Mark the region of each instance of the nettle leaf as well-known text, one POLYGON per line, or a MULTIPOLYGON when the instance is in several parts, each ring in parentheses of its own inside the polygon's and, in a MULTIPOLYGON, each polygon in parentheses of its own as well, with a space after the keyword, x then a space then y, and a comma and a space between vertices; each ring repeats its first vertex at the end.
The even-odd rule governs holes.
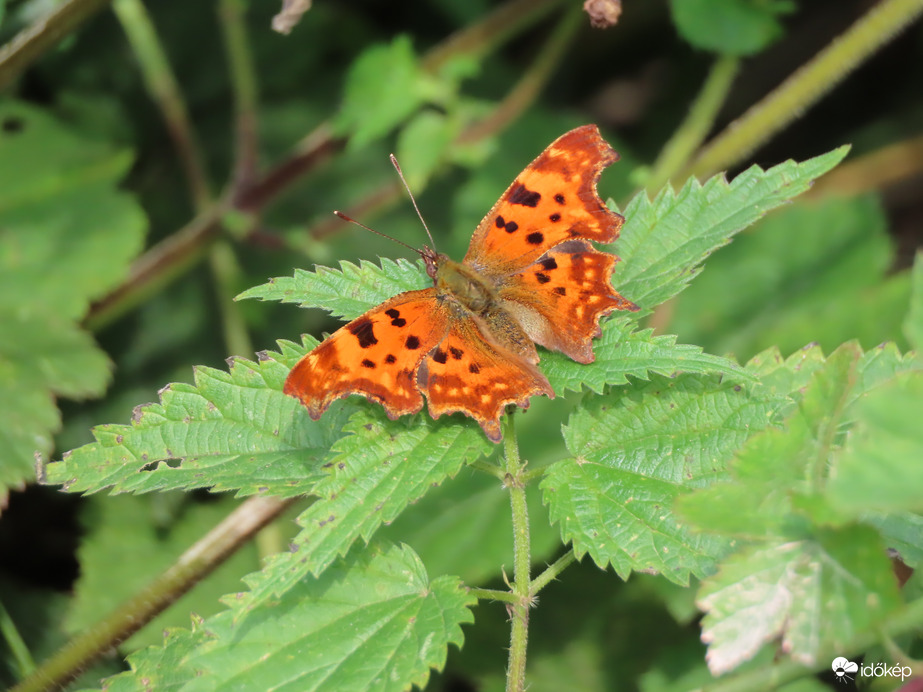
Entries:
POLYGON ((843 512, 855 517, 865 511, 923 511, 923 475, 920 471, 920 464, 923 457, 923 426, 920 421, 923 410, 923 371, 918 370, 897 377, 858 402, 856 414, 858 422, 851 434, 848 446, 836 463, 833 477, 828 486, 830 500, 843 512))
POLYGON ((682 291, 701 270, 701 263, 711 252, 727 243, 732 236, 753 223, 770 210, 788 201, 808 189, 812 181, 832 168, 846 155, 849 147, 841 147, 826 154, 801 163, 789 161, 764 171, 757 166, 750 167, 728 184, 723 175, 717 175, 702 184, 692 177, 678 193, 668 185, 651 201, 645 192, 638 194, 623 212, 626 222, 612 250, 623 259, 617 266, 614 278, 617 290, 645 310, 649 310, 682 291))
POLYGON ((132 163, 132 153, 84 137, 68 129, 37 108, 10 100, 0 103, 0 333, 0 414, 7 423, 0 437, 0 496, 6 488, 34 477, 34 454, 50 452, 52 436, 61 424, 54 400, 57 395, 78 398, 101 395, 109 381, 109 359, 78 325, 93 298, 99 297, 125 275, 129 261, 141 248, 147 222, 138 204, 118 186, 132 163))
POLYGON ((781 636, 784 650, 800 661, 813 662, 816 655, 847 640, 895 605, 898 594, 878 530, 853 523, 857 517, 874 526, 888 527, 885 533, 913 551, 913 542, 905 540, 913 524, 913 514, 897 518, 839 511, 824 495, 829 469, 836 466, 849 430, 861 416, 865 404, 914 363, 890 345, 863 354, 855 343, 846 343, 821 363, 814 354, 803 360, 809 372, 807 382, 798 361, 793 359, 792 404, 782 425, 760 432, 746 441, 730 465, 731 478, 679 498, 676 508, 680 516, 709 531, 761 541, 725 561, 717 575, 704 581, 700 602, 706 612, 703 639, 711 643, 708 662, 714 673, 725 672, 751 657, 762 645, 781 636))
POLYGON ((428 278, 421 263, 413 263, 403 259, 396 260, 382 259, 380 267, 368 261, 363 261, 358 265, 341 261, 339 270, 318 266, 314 272, 297 269, 293 277, 277 277, 264 284, 250 289, 240 294, 236 299, 257 298, 264 300, 276 300, 286 303, 298 303, 301 307, 320 308, 327 310, 335 316, 349 320, 358 317, 371 308, 401 292, 426 288, 432 286, 432 280, 428 278))
POLYGON ((323 424, 311 420, 300 402, 282 393, 283 382, 291 365, 305 349, 285 342, 281 354, 264 353, 259 363, 240 358, 232 359, 229 373, 206 367, 195 367, 195 384, 172 384, 161 390, 161 403, 137 407, 131 425, 102 425, 93 430, 96 441, 65 454, 63 460, 46 466, 47 483, 62 484, 69 492, 96 492, 109 487, 116 492, 147 492, 153 490, 207 488, 238 491, 239 496, 263 492, 278 496, 293 496, 308 493, 319 478, 320 461, 325 458, 351 408, 336 407, 323 424))
POLYGON ((294 587, 241 624, 229 610, 204 621, 191 632, 169 632, 164 647, 147 649, 128 658, 133 670, 106 680, 108 692, 182 684, 185 690, 242 689, 264 689, 318 692, 348 690, 404 691, 414 685, 424 688, 432 669, 443 668, 449 644, 462 645, 461 625, 474 620, 469 609, 475 602, 455 577, 445 576, 430 580, 421 561, 410 548, 386 545, 340 560, 320 577, 301 579, 294 587))
POLYGON ((452 91, 449 83, 443 84, 423 69, 414 51, 409 36, 396 36, 391 44, 373 46, 365 50, 354 63, 347 78, 343 103, 334 128, 341 134, 351 134, 350 143, 351 148, 359 148, 386 134, 405 120, 427 101, 444 101, 452 91))
POLYGON ((324 468, 327 475, 311 489, 318 499, 296 521, 304 528, 291 544, 291 552, 271 557, 267 569, 246 579, 251 589, 232 604, 241 617, 271 597, 284 593, 309 574, 319 574, 339 556, 344 555, 359 537, 367 542, 383 523, 391 522, 411 503, 419 499, 434 486, 455 475, 466 464, 493 451, 493 447, 475 423, 445 419, 437 422, 418 414, 395 421, 388 420, 380 408, 369 406, 356 412, 343 430, 354 433, 338 440, 324 468))
POLYGON ((868 527, 849 526, 839 529, 819 529, 812 535, 801 540, 772 542, 747 548, 726 560, 718 573, 704 581, 698 600, 699 606, 707 613, 703 621, 703 639, 709 646, 707 662, 714 675, 724 673, 752 657, 765 642, 781 638, 781 647, 796 660, 814 666, 819 655, 831 651, 844 650, 857 633, 869 630, 900 603, 900 597, 883 544, 876 531, 868 527))
POLYGON ((695 47, 713 51, 726 55, 752 55, 765 49, 782 35, 782 26, 776 17, 795 11, 796 5, 790 0, 671 0, 670 4, 674 22, 681 35, 695 47))
POLYGON ((887 232, 887 221, 879 203, 870 196, 803 201, 768 216, 753 229, 710 257, 707 270, 678 299, 671 326, 682 339, 716 353, 734 353, 743 358, 771 342, 786 353, 814 340, 830 350, 855 337, 868 348, 899 336, 899 328, 907 309, 910 280, 906 272, 888 276, 894 250, 887 232))
POLYGON ((542 354, 541 366, 556 392, 579 391, 584 387, 600 394, 606 386, 627 384, 629 375, 642 379, 648 379, 650 373, 669 375, 680 373, 725 373, 735 380, 755 381, 754 377, 730 359, 703 353, 700 347, 676 343, 676 337, 671 335, 654 336, 652 329, 633 331, 637 321, 631 316, 619 316, 605 322, 602 327, 602 337, 592 343, 596 359, 591 365, 578 363, 559 353, 547 352, 542 354))
POLYGON ((541 485, 553 520, 560 522, 563 540, 572 542, 578 556, 588 552, 599 566, 610 564, 623 579, 633 570, 660 573, 676 583, 687 584, 691 574, 701 578, 713 570, 716 559, 726 552, 730 544, 725 539, 693 533, 678 521, 671 509, 677 496, 724 476, 726 463, 749 435, 765 426, 778 402, 774 397, 763 398, 732 382, 721 382, 720 378, 685 375, 671 380, 655 376, 650 383, 601 397, 589 397, 564 428, 567 447, 573 457, 550 466, 541 485))

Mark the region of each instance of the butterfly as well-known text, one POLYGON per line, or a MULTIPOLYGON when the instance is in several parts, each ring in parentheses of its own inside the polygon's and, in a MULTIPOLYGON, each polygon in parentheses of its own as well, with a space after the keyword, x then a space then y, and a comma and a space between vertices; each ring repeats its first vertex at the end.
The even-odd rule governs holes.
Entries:
POLYGON ((589 242, 610 243, 617 238, 624 218, 608 210, 595 189, 601 170, 616 161, 619 155, 604 141, 595 125, 585 125, 560 136, 523 170, 479 224, 461 263, 425 247, 420 253, 433 287, 401 293, 346 324, 298 361, 285 380, 284 392, 299 399, 316 421, 334 400, 356 393, 381 404, 391 419, 421 411, 425 395, 432 418, 458 411, 474 419, 492 442, 502 441, 500 417, 509 403, 527 409, 531 397, 544 394, 553 399, 553 388, 537 366, 539 359, 536 344, 561 352, 580 363, 593 362, 592 339, 601 335, 599 318, 615 310, 638 310, 637 306, 614 291, 609 281, 618 257, 595 249, 589 242))

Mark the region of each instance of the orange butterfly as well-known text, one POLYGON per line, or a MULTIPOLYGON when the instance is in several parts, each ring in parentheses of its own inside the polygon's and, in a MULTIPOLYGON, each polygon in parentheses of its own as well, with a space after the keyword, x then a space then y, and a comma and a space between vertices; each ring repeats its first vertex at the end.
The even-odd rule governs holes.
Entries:
POLYGON ((459 411, 475 419, 494 443, 502 439, 499 419, 508 403, 527 408, 532 395, 555 396, 549 382, 536 366, 540 360, 534 343, 562 352, 581 364, 594 361, 591 340, 600 335, 599 318, 615 309, 637 311, 638 307, 615 292, 609 281, 618 257, 594 249, 588 241, 610 243, 617 238, 623 218, 607 209, 595 190, 601 170, 618 159, 618 154, 603 140, 594 124, 569 131, 554 142, 519 175, 477 227, 464 260, 460 264, 425 247, 421 253, 434 287, 398 294, 338 330, 292 367, 283 391, 301 400, 315 421, 334 400, 356 393, 382 404, 390 419, 421 411, 425 393, 432 418, 459 411))

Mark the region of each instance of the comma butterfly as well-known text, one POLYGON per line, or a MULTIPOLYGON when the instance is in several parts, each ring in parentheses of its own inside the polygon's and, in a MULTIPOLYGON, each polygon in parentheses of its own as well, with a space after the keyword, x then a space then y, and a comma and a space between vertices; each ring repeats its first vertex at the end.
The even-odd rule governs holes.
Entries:
POLYGON ((562 352, 580 364, 594 361, 591 340, 601 334, 599 319, 610 311, 639 309, 612 289, 610 278, 618 257, 597 250, 587 242, 610 243, 617 238, 624 218, 608 210, 595 188, 602 169, 618 159, 618 155, 602 138, 596 125, 585 125, 560 136, 520 174, 477 227, 464 260, 460 264, 426 247, 421 253, 434 287, 400 293, 339 329, 296 364, 285 381, 284 392, 301 400, 315 421, 334 400, 356 393, 381 404, 391 419, 421 411, 425 393, 432 418, 458 411, 475 419, 492 442, 501 441, 500 417, 508 403, 527 408, 532 395, 555 396, 549 382, 536 366, 540 359, 534 344, 562 352))

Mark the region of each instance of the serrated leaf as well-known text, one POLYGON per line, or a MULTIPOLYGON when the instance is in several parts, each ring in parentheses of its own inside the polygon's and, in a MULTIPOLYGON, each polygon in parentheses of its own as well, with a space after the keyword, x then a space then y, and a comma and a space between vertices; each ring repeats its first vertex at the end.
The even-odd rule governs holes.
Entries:
POLYGON ((849 339, 858 339, 866 348, 900 336, 899 329, 907 309, 910 279, 905 272, 888 276, 894 253, 883 210, 874 198, 864 196, 802 201, 772 214, 709 259, 707 270, 678 298, 669 329, 679 334, 682 340, 698 344, 713 353, 734 353, 743 359, 771 342, 787 353, 813 340, 831 351, 849 339))
MULTIPOLYGON (((854 343, 844 345, 821 364, 813 357, 808 380, 796 358, 780 370, 799 372, 799 377, 789 382, 794 403, 782 428, 768 429, 753 436, 739 450, 730 468, 733 480, 699 490, 681 499, 678 508, 682 516, 704 529, 745 538, 798 536, 814 513, 831 511, 819 493, 824 486, 828 465, 842 444, 842 433, 855 417, 855 402, 864 394, 905 366, 907 362, 894 349, 877 349, 863 355, 854 343)), ((841 523, 854 514, 826 520, 841 523)))
POLYGON ((62 484, 69 492, 97 492, 108 487, 117 492, 148 492, 154 490, 207 487, 216 490, 237 490, 239 495, 263 492, 281 497, 308 493, 320 476, 319 467, 351 409, 339 406, 319 422, 311 421, 301 403, 280 391, 290 366, 301 352, 293 345, 283 344, 283 354, 266 354, 260 362, 234 358, 229 373, 205 367, 195 368, 195 384, 172 384, 161 390, 161 403, 137 407, 131 425, 102 425, 93 430, 96 441, 66 454, 62 461, 47 466, 47 483, 62 484))
POLYGON ((918 251, 911 274, 912 280, 910 309, 903 325, 904 332, 911 345, 917 352, 919 357, 923 360, 923 253, 918 251))
POLYGON ((339 556, 343 556, 360 537, 368 542, 382 523, 392 521, 411 503, 423 496, 429 489, 453 476, 466 464, 493 451, 477 424, 449 419, 421 424, 421 416, 409 416, 396 421, 389 421, 380 410, 370 406, 356 412, 343 430, 354 433, 337 441, 325 466, 328 475, 315 486, 312 491, 319 499, 296 520, 304 529, 291 544, 292 552, 270 557, 270 568, 246 580, 252 589, 233 603, 234 610, 242 617, 274 595, 284 593, 308 574, 319 574, 339 556))
POLYGON ((682 36, 695 47, 712 51, 725 55, 747 56, 762 51, 782 35, 782 27, 776 17, 795 11, 796 4, 790 0, 671 0, 670 4, 674 23, 682 36))
POLYGON ((861 515, 861 521, 878 529, 882 536, 887 547, 897 551, 902 561, 910 567, 916 570, 923 562, 923 515, 906 512, 877 513, 873 512, 861 515))
MULTIPOLYGON (((377 536, 384 540, 399 541, 409 543, 423 560, 429 571, 435 574, 456 574, 468 585, 482 584, 488 577, 499 576, 502 564, 508 564, 513 551, 513 534, 509 492, 495 476, 469 469, 463 469, 452 481, 430 491, 419 501, 410 506, 393 522, 382 528, 377 536)), ((526 488, 530 526, 530 546, 533 563, 552 560, 560 545, 558 532, 551 527, 537 487, 531 485, 526 488)))
POLYGON ((913 371, 902 375, 869 394, 857 404, 858 425, 851 434, 848 446, 835 464, 834 474, 827 487, 829 500, 849 516, 856 516, 865 511, 923 511, 923 476, 920 465, 923 454, 923 427, 920 420, 923 407, 923 372, 913 371))
POLYGON ((710 646, 707 656, 709 667, 715 675, 728 671, 752 657, 765 643, 781 638, 781 648, 796 660, 814 666, 819 654, 833 650, 843 650, 856 634, 868 630, 900 603, 900 596, 880 539, 875 531, 867 527, 851 526, 836 530, 819 530, 814 536, 798 541, 772 543, 748 548, 726 560, 718 573, 704 581, 697 601, 705 613, 702 639, 710 646))
POLYGON ((619 316, 602 324, 602 337, 592 343, 596 359, 591 365, 578 363, 559 353, 549 352, 542 354, 541 367, 556 392, 579 391, 584 387, 599 394, 606 386, 627 384, 629 375, 641 379, 648 379, 650 373, 669 375, 680 373, 725 373, 733 379, 752 382, 756 379, 730 359, 704 353, 696 346, 675 343, 677 338, 672 335, 654 336, 652 328, 633 332, 636 322, 631 316, 619 316))
POLYGON ((146 650, 129 658, 133 671, 107 680, 108 692, 171 684, 188 691, 222 689, 264 689, 318 692, 348 690, 401 691, 426 684, 431 670, 443 667, 449 644, 462 645, 461 624, 473 621, 469 608, 475 601, 452 576, 430 580, 420 560, 409 547, 383 546, 340 561, 319 578, 305 578, 277 600, 259 609, 259 615, 241 625, 228 610, 203 622, 194 633, 171 632, 163 648, 146 650), (167 660, 179 665, 163 667, 167 660))
POLYGON ((236 299, 257 298, 264 300, 276 300, 286 303, 296 303, 303 307, 321 308, 330 311, 332 315, 346 319, 354 319, 376 305, 402 292, 430 287, 432 283, 419 263, 412 263, 403 259, 396 261, 382 258, 380 267, 364 260, 358 265, 341 261, 339 270, 318 266, 314 272, 296 269, 293 277, 279 277, 271 279, 269 283, 254 287, 240 294, 236 299))
POLYGON ((553 520, 561 523, 562 539, 572 542, 578 556, 588 552, 599 565, 610 564, 625 579, 632 570, 659 572, 676 583, 687 584, 691 574, 701 577, 713 570, 716 559, 729 548, 726 539, 694 534, 677 520, 671 509, 677 496, 724 476, 726 462, 749 435, 765 426, 779 400, 752 395, 741 386, 702 376, 684 376, 671 380, 655 377, 649 384, 586 400, 584 407, 574 413, 564 431, 571 458, 550 466, 541 485, 553 520))
POLYGON ((788 161, 765 171, 756 166, 750 167, 728 184, 723 175, 716 175, 701 185, 694 177, 677 193, 669 185, 652 200, 643 192, 638 194, 622 213, 627 220, 612 250, 623 259, 615 271, 614 282, 620 292, 645 310, 649 310, 680 292, 701 270, 701 263, 711 252, 727 243, 732 236, 753 223, 767 212, 807 190, 812 181, 835 166, 847 153, 849 147, 842 147, 824 155, 799 163, 788 161))
POLYGON ((130 151, 117 151, 63 127, 39 109, 9 100, 0 104, 0 289, 0 415, 7 423, 0 437, 0 496, 11 486, 34 477, 34 455, 50 452, 52 435, 61 426, 55 396, 78 398, 100 395, 109 381, 109 359, 78 325, 90 302, 122 278, 130 258, 141 248, 146 221, 138 205, 117 186, 133 160, 130 151))

